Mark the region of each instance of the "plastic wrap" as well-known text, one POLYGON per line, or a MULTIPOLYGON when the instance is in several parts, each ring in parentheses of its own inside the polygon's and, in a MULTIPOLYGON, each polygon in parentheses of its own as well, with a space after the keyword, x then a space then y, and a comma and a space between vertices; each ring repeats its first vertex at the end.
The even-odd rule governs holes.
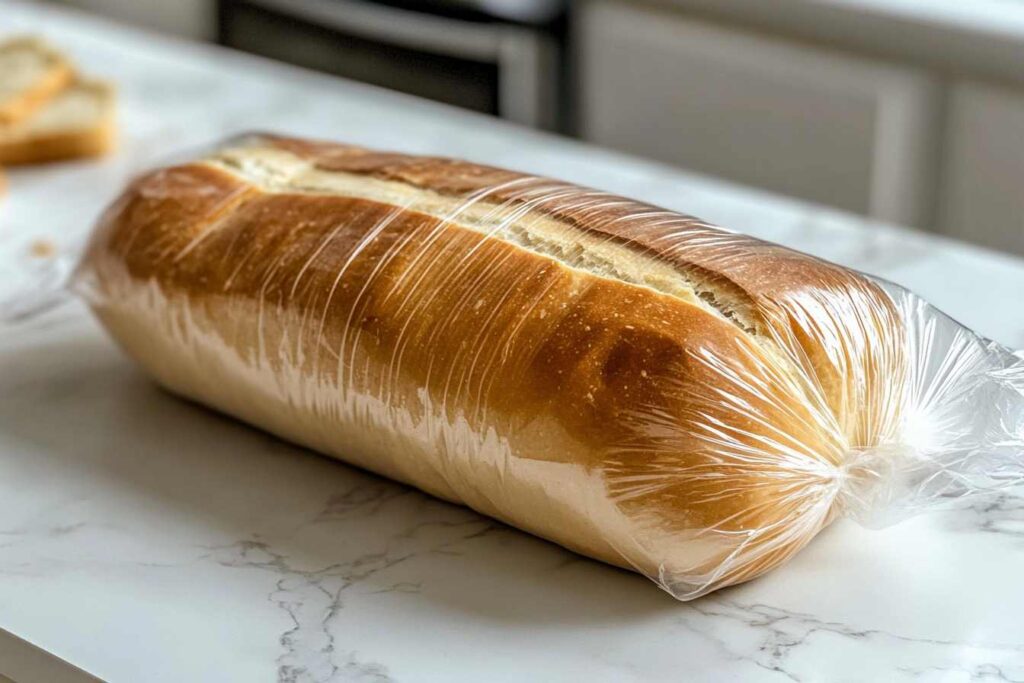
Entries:
POLYGON ((681 600, 752 578, 785 561, 839 516, 877 527, 948 501, 1024 482, 1024 359, 956 324, 910 291, 680 215, 572 185, 458 162, 371 153, 347 147, 259 136, 232 142, 203 161, 158 170, 136 181, 103 216, 74 283, 118 342, 165 387, 282 436, 482 512, 591 556, 642 572, 681 600))

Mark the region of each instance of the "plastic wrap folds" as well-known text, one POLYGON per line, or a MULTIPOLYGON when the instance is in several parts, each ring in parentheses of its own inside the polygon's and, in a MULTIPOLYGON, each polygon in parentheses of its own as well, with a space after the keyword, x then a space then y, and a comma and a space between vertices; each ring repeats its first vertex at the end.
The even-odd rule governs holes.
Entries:
POLYGON ((378 153, 341 145, 255 135, 231 142, 202 159, 155 171, 134 182, 102 218, 76 276, 76 286, 120 345, 167 388, 286 438, 465 505, 580 552, 644 573, 681 600, 752 578, 784 562, 838 516, 879 527, 949 500, 1024 483, 1024 359, 966 329, 898 286, 654 207, 563 183, 457 161, 378 153))

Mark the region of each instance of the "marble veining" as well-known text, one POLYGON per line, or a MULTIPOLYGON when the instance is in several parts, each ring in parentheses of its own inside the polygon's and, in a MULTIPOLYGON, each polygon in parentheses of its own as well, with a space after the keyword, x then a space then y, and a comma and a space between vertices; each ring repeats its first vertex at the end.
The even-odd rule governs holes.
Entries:
MULTIPOLYGON (((929 663, 949 660, 951 652, 964 647, 989 651, 1010 661, 1019 661, 1024 655, 1024 643, 972 642, 913 637, 878 629, 858 628, 839 622, 825 621, 815 615, 788 611, 762 604, 750 604, 725 600, 712 600, 693 605, 701 619, 683 619, 685 626, 696 635, 713 640, 716 646, 728 649, 728 640, 715 638, 712 634, 723 629, 725 623, 733 623, 756 632, 760 640, 755 652, 731 651, 731 655, 738 659, 748 659, 763 669, 779 673, 796 682, 809 680, 805 673, 794 670, 791 663, 797 650, 811 648, 831 640, 852 641, 869 656, 871 651, 900 650, 902 663, 894 668, 898 671, 915 674, 931 670, 952 670, 957 666, 938 666, 929 663)), ((1002 670, 990 663, 978 665, 977 669, 1002 670)))
MULTIPOLYGON (((358 651, 345 648, 343 643, 337 643, 330 627, 332 621, 345 606, 345 593, 378 573, 415 558, 418 552, 443 552, 452 550, 463 540, 478 537, 498 527, 493 523, 475 516, 464 521, 430 521, 417 523, 396 537, 386 550, 358 556, 350 560, 315 569, 293 568, 287 557, 267 542, 255 538, 208 549, 210 553, 202 558, 226 567, 256 569, 270 573, 274 579, 274 589, 267 596, 267 600, 288 614, 294 625, 280 636, 279 643, 283 651, 276 661, 278 680, 287 683, 310 683, 335 680, 356 681, 393 681, 384 663, 361 661, 358 651), (439 540, 431 527, 445 531, 439 540), (433 537, 433 542, 422 543, 422 536, 433 537)), ((329 497, 325 511, 315 519, 315 523, 350 514, 359 517, 373 516, 386 501, 414 492, 390 485, 387 491, 371 486, 329 497), (340 510, 337 502, 349 497, 356 492, 356 502, 346 501, 340 510)), ((370 594, 419 592, 418 582, 403 581, 374 588, 370 594)))
POLYGON ((1024 496, 1004 493, 969 502, 958 514, 950 518, 950 528, 972 532, 981 532, 1000 535, 1017 541, 1024 550, 1024 496))
POLYGON ((909 286, 970 326, 1008 345, 1024 348, 1024 261, 728 184, 376 89, 122 28, 54 6, 0 0, 0 31, 41 31, 70 51, 86 70, 118 82, 122 149, 108 160, 11 171, 9 193, 0 208, 0 334, 0 627, 107 681, 275 681, 301 683, 344 681, 1024 681, 1024 501, 1009 492, 874 532, 840 520, 784 568, 756 581, 683 605, 640 577, 590 560, 390 481, 331 461, 163 393, 128 362, 60 285, 97 214, 130 176, 240 130, 263 129, 342 139, 382 148, 454 155, 561 177, 650 201, 810 252, 909 286), (35 261, 30 245, 42 238, 57 246, 56 259, 35 261))
MULTIPOLYGON (((394 681, 383 663, 362 660, 358 652, 337 642, 331 628, 332 621, 345 606, 345 594, 379 573, 416 558, 422 553, 460 555, 459 545, 493 533, 517 533, 503 525, 457 508, 451 508, 452 518, 417 522, 391 537, 385 550, 356 555, 347 560, 316 568, 293 567, 286 554, 258 536, 220 546, 212 546, 198 559, 214 562, 223 567, 255 569, 270 573, 275 584, 266 599, 288 614, 294 626, 279 637, 282 655, 276 659, 278 680, 285 683, 317 683, 336 680, 377 682, 394 681)), ((371 519, 386 512, 385 507, 391 503, 421 496, 417 491, 389 482, 372 479, 327 497, 323 508, 309 523, 322 524, 342 520, 371 519)), ((422 583, 414 581, 399 581, 368 588, 368 595, 418 593, 422 583)))
POLYGON ((273 551, 266 543, 255 540, 246 540, 213 550, 217 562, 223 566, 254 568, 271 572, 276 580, 275 589, 267 596, 268 600, 286 612, 295 625, 280 636, 279 642, 284 651, 277 659, 279 681, 293 683, 337 680, 392 681, 384 664, 359 661, 357 651, 339 651, 328 626, 332 619, 344 606, 342 593, 362 579, 407 558, 392 558, 379 554, 368 556, 351 563, 331 566, 315 571, 297 570, 288 565, 287 557, 273 551))

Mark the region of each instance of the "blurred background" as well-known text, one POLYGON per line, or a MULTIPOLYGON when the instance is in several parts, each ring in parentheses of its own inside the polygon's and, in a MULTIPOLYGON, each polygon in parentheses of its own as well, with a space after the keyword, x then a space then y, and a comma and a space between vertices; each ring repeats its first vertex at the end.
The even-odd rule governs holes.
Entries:
POLYGON ((972 242, 1008 253, 1024 254, 1024 1, 1016 0, 413 0, 63 0, 67 3, 158 31, 206 41, 480 111, 723 178, 972 242))

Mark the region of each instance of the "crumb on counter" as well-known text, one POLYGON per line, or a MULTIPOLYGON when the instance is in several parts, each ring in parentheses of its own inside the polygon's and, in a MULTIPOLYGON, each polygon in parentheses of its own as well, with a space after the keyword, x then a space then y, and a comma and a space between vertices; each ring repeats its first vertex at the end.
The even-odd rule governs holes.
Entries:
POLYGON ((56 245, 51 241, 45 238, 41 238, 33 241, 30 246, 30 253, 33 257, 40 258, 50 258, 56 253, 56 245))

